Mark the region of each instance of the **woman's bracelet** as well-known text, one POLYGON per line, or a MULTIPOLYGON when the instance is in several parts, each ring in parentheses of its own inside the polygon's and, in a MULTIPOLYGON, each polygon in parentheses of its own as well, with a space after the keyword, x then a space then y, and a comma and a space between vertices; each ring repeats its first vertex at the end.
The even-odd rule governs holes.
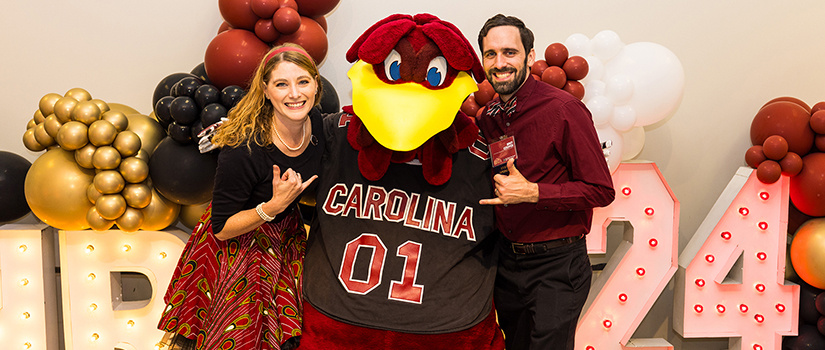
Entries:
POLYGON ((276 217, 271 216, 264 212, 263 207, 262 207, 264 203, 263 201, 262 203, 258 204, 255 209, 260 218, 267 222, 271 221, 276 217))

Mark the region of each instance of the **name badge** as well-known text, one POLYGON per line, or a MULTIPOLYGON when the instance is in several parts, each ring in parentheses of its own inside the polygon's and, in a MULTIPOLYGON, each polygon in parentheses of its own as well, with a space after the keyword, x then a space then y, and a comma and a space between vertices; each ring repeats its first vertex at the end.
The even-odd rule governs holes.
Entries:
POLYGON ((508 136, 490 144, 489 145, 491 160, 494 174, 510 175, 506 164, 511 159, 518 159, 514 137, 515 136, 508 136))

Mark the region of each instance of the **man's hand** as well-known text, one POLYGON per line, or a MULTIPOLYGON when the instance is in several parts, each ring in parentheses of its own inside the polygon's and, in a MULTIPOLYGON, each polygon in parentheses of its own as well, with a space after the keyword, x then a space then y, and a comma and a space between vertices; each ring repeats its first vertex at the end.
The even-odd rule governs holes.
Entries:
POLYGON ((479 204, 488 205, 515 204, 527 202, 534 203, 538 202, 538 185, 527 180, 516 168, 514 164, 514 160, 510 159, 506 164, 510 175, 504 175, 498 174, 493 177, 496 198, 486 199, 479 200, 479 204))

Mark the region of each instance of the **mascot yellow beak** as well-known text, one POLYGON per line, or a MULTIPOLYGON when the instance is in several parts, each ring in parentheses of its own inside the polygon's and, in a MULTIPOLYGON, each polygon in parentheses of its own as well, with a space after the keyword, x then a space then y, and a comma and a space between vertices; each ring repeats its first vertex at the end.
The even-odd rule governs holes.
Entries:
POLYGON ((465 72, 459 72, 451 85, 442 89, 432 90, 413 82, 394 84, 386 84, 376 76, 372 65, 358 59, 347 74, 352 81, 353 97, 353 110, 379 144, 393 151, 409 151, 417 148, 437 133, 448 128, 452 124, 461 105, 466 97, 477 90, 477 85, 471 76, 465 72))

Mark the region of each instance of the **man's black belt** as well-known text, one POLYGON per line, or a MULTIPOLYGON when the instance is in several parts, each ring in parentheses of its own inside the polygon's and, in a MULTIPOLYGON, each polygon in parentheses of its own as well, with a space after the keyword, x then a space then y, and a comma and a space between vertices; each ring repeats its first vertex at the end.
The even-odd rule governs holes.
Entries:
POLYGON ((516 254, 532 254, 543 253, 551 249, 571 244, 584 238, 584 235, 562 238, 543 242, 525 243, 511 242, 510 244, 512 251, 516 254))

